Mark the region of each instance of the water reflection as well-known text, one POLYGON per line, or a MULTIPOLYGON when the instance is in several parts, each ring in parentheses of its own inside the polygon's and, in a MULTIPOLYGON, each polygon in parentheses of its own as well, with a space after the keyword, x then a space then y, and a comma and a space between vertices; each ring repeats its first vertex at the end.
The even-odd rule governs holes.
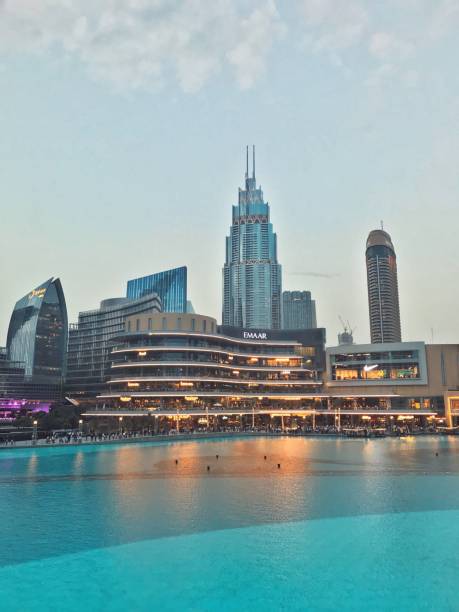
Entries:
POLYGON ((0 563, 12 563, 70 552, 165 536, 277 522, 342 516, 436 509, 459 508, 459 445, 456 439, 346 440, 291 438, 256 438, 250 439, 174 442, 161 445, 124 445, 94 449, 77 448, 65 453, 34 451, 16 461, 2 461, 0 508, 1 516, 15 515, 14 523, 7 524, 2 535, 4 545, 0 549, 0 563))

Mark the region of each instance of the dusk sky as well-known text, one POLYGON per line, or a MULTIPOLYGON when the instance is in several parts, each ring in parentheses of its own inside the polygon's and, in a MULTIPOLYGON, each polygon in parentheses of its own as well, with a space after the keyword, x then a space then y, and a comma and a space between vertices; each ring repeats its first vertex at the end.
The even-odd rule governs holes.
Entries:
POLYGON ((316 300, 318 324, 327 328, 327 345, 335 345, 340 315, 351 322, 357 342, 369 342, 365 257, 366 236, 383 221, 397 251, 403 340, 459 342, 459 261, 457 238, 459 223, 459 0, 292 0, 283 2, 271 0, 0 0, 0 148, 1 258, 0 343, 4 345, 12 307, 19 298, 51 276, 61 278, 71 322, 75 322, 79 311, 96 308, 102 299, 124 295, 128 279, 181 265, 189 266, 189 296, 197 312, 221 318, 223 251, 239 186, 243 185, 246 143, 257 145, 257 178, 269 202, 283 271, 283 289, 310 290, 316 300))

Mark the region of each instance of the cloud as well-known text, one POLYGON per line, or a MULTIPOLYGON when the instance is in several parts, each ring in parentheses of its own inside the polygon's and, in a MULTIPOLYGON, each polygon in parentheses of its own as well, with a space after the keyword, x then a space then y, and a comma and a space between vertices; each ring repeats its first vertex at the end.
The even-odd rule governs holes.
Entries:
POLYGON ((306 27, 306 42, 315 52, 326 51, 333 51, 347 49, 359 43, 363 38, 368 28, 369 22, 369 13, 363 4, 357 1, 349 0, 300 0, 300 8, 306 27))
POLYGON ((414 56, 414 45, 398 38, 393 33, 382 31, 377 31, 370 36, 369 47, 370 52, 374 57, 383 61, 386 61, 390 59, 405 60, 414 56))
POLYGON ((234 67, 239 84, 244 89, 252 87, 258 76, 264 71, 267 46, 266 42, 283 35, 286 29, 280 18, 274 2, 268 2, 264 7, 256 9, 241 24, 241 40, 227 55, 229 61, 234 67))
MULTIPOLYGON (((348 77, 353 73, 350 67, 353 62, 359 62, 359 68, 365 67, 366 73, 364 80, 369 88, 379 90, 389 82, 394 82, 407 87, 416 87, 420 75, 417 66, 409 63, 416 61, 416 45, 423 34, 416 14, 421 4, 429 0, 414 0, 402 4, 395 0, 385 0, 377 7, 369 0, 297 0, 306 30, 306 47, 316 53, 325 53, 331 64, 348 77), (394 13, 399 15, 392 29, 381 29, 381 16, 394 13), (415 40, 409 40, 398 32, 413 29, 415 40), (350 53, 357 49, 359 53, 350 53)), ((459 3, 456 0, 444 0, 445 4, 459 3)))
POLYGON ((161 87, 174 75, 180 86, 186 92, 198 91, 209 79, 229 68, 241 87, 248 88, 253 86, 258 76, 264 72, 270 50, 284 29, 273 0, 259 0, 249 3, 238 0, 213 0, 207 3, 200 0, 106 0, 99 2, 91 0, 0 0, 0 54, 53 51, 77 58, 84 64, 93 77, 110 81, 120 87, 140 88, 161 87))
POLYGON ((436 39, 440 38, 452 31, 456 34, 459 23, 459 4, 458 0, 440 0, 434 5, 435 7, 430 17, 430 36, 436 39))

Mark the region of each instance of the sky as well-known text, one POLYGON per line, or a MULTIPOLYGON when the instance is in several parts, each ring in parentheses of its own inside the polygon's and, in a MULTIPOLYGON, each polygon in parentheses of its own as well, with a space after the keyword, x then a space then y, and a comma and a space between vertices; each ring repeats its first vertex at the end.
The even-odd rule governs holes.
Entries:
POLYGON ((341 317, 350 322, 357 342, 369 342, 365 257, 366 236, 383 221, 397 251, 403 340, 459 342, 459 261, 457 244, 459 180, 459 0, 169 0, 0 0, 0 181, 1 245, 0 344, 4 344, 12 308, 18 299, 51 276, 62 279, 70 322, 76 322, 79 311, 96 308, 102 299, 124 295, 128 279, 187 264, 190 297, 197 312, 221 318, 222 272, 225 242, 239 186, 243 185, 246 144, 257 144, 257 178, 269 202, 283 271, 283 289, 310 290, 316 300, 318 324, 327 328, 327 345, 335 345, 341 317))

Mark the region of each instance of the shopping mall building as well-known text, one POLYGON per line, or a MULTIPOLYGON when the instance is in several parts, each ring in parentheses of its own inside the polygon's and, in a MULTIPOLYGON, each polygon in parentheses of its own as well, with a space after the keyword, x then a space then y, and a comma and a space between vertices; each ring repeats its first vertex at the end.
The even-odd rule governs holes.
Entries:
POLYGON ((218 327, 215 319, 197 314, 152 312, 133 315, 126 319, 125 332, 115 338, 112 350, 110 375, 105 391, 98 396, 97 409, 86 412, 86 416, 117 417, 157 416, 178 422, 209 423, 209 418, 215 427, 242 418, 246 425, 287 424, 294 426, 334 425, 338 427, 366 425, 379 426, 414 423, 421 425, 452 425, 455 414, 459 415, 459 347, 455 345, 426 345, 422 342, 367 345, 348 345, 325 349, 325 330, 245 330, 233 327, 218 327))
POLYGON ((327 374, 325 384, 331 398, 331 409, 340 413, 341 419, 354 422, 357 414, 365 420, 379 421, 387 424, 387 419, 404 422, 415 421, 450 427, 456 424, 459 413, 459 344, 437 344, 427 345, 423 342, 400 342, 360 345, 348 345, 326 348, 327 374))

